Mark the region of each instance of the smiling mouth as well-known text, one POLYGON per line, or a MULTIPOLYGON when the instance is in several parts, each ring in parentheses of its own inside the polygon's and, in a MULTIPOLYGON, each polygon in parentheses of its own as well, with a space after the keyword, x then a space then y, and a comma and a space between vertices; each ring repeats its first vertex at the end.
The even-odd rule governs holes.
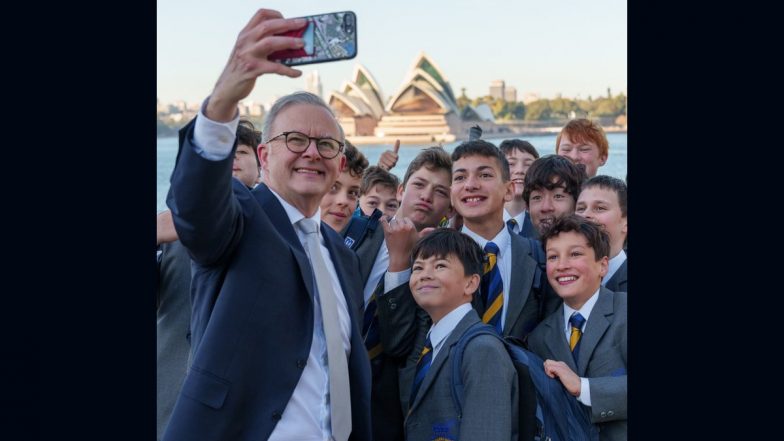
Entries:
POLYGON ((570 276, 560 276, 556 278, 556 281, 561 285, 566 285, 570 284, 574 282, 578 279, 578 277, 573 275, 568 275, 570 276))
POLYGON ((295 172, 302 174, 310 175, 313 176, 324 175, 324 172, 322 171, 312 169, 302 168, 297 168, 296 167, 295 172))
POLYGON ((480 196, 468 196, 470 197, 465 197, 461 199, 462 202, 469 205, 473 204, 477 204, 487 199, 486 197, 480 196))
POLYGON ((432 209, 432 207, 427 204, 421 203, 417 203, 416 205, 415 203, 415 208, 419 210, 426 211, 431 211, 432 209))
POLYGON ((438 287, 431 285, 425 285, 417 288, 416 290, 418 293, 421 292, 430 292, 436 289, 438 287))
POLYGON ((345 218, 347 217, 344 213, 330 212, 329 213, 330 215, 341 218, 345 218))

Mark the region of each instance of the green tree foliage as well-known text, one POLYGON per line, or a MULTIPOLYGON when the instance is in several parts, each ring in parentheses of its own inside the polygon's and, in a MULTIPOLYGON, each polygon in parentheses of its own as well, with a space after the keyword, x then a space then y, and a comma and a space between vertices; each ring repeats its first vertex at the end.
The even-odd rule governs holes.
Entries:
POLYGON ((529 103, 526 107, 525 120, 544 120, 551 119, 551 115, 550 100, 545 99, 541 99, 529 103))

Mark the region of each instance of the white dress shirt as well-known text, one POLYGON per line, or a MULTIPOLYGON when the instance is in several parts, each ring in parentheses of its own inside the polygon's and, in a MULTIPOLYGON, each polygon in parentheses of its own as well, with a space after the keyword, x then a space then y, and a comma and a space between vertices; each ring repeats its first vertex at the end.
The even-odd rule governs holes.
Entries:
POLYGON ((612 277, 626 260, 626 252, 622 249, 616 256, 609 260, 608 265, 608 270, 606 274, 602 279, 601 285, 605 286, 606 284, 612 277))
MULTIPOLYGON (((563 303, 564 311, 564 318, 565 326, 564 331, 567 343, 569 342, 571 335, 571 324, 569 323, 569 319, 575 312, 579 312, 585 320, 582 327, 581 331, 583 334, 586 327, 592 310, 598 299, 599 288, 597 290, 586 302, 579 310, 574 310, 565 303, 563 303)), ((590 396, 589 379, 587 378, 580 377, 581 385, 581 391, 577 399, 587 406, 591 406, 590 396)))
MULTIPOLYGON (((329 405, 329 390, 326 339, 323 328, 320 303, 315 295, 313 322, 313 337, 306 365, 290 399, 285 408, 281 418, 270 435, 269 440, 276 441, 288 440, 317 441, 328 441, 331 436, 331 415, 329 405)), ((219 123, 208 119, 203 113, 206 104, 206 100, 195 123, 194 132, 195 151, 207 160, 223 160, 230 154, 236 135, 236 129, 239 117, 228 123, 219 123)), ((336 294, 342 340, 348 358, 351 350, 350 339, 350 318, 347 305, 337 273, 319 228, 319 237, 321 252, 336 294)), ((274 191, 270 189, 282 205, 306 253, 308 249, 304 235, 296 223, 305 218, 303 214, 274 191)), ((320 225, 320 208, 311 219, 320 225)), ((258 372, 263 377, 264 372, 258 372)))
POLYGON ((433 350, 433 356, 431 360, 431 364, 434 361, 445 341, 465 315, 473 309, 471 303, 466 303, 459 306, 450 312, 435 324, 433 324, 428 332, 428 336, 430 339, 433 350))
MULTIPOLYGON (((496 260, 496 264, 499 269, 503 285, 503 312, 501 318, 501 329, 504 328, 508 311, 509 296, 511 276, 511 236, 505 224, 500 232, 491 240, 499 247, 499 253, 496 260)), ((461 231, 466 234, 476 241, 483 250, 488 240, 473 232, 464 225, 461 231)))

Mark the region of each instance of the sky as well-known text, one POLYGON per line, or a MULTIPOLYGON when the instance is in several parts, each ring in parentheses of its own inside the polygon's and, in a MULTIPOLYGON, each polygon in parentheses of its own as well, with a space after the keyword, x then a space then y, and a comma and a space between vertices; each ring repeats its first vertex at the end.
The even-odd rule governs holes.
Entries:
POLYGON ((388 98, 398 91, 418 54, 423 51, 440 67, 458 97, 463 87, 471 99, 488 94, 491 80, 501 80, 517 89, 518 101, 527 93, 537 93, 541 98, 605 96, 609 87, 613 95, 627 89, 627 0, 396 0, 339 0, 327 1, 261 0, 213 0, 194 2, 187 0, 157 0, 157 96, 164 104, 182 100, 191 103, 200 102, 209 95, 227 60, 239 32, 259 8, 279 10, 286 18, 350 10, 357 15, 358 55, 354 59, 296 67, 304 73, 297 79, 272 75, 262 75, 247 100, 264 103, 305 87, 304 77, 314 70, 318 71, 322 81, 324 97, 350 79, 355 63, 362 63, 379 82, 384 97, 388 98))

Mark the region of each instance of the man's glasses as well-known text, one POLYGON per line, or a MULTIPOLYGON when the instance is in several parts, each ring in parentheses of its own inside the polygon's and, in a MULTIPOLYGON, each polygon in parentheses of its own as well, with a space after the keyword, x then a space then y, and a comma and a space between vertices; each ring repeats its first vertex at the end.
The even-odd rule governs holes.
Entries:
POLYGON ((288 131, 269 139, 267 143, 284 135, 286 147, 293 153, 301 153, 307 150, 311 140, 315 140, 318 152, 324 159, 331 159, 337 156, 342 150, 344 144, 332 138, 327 137, 325 138, 310 137, 302 133, 294 131, 288 131))

